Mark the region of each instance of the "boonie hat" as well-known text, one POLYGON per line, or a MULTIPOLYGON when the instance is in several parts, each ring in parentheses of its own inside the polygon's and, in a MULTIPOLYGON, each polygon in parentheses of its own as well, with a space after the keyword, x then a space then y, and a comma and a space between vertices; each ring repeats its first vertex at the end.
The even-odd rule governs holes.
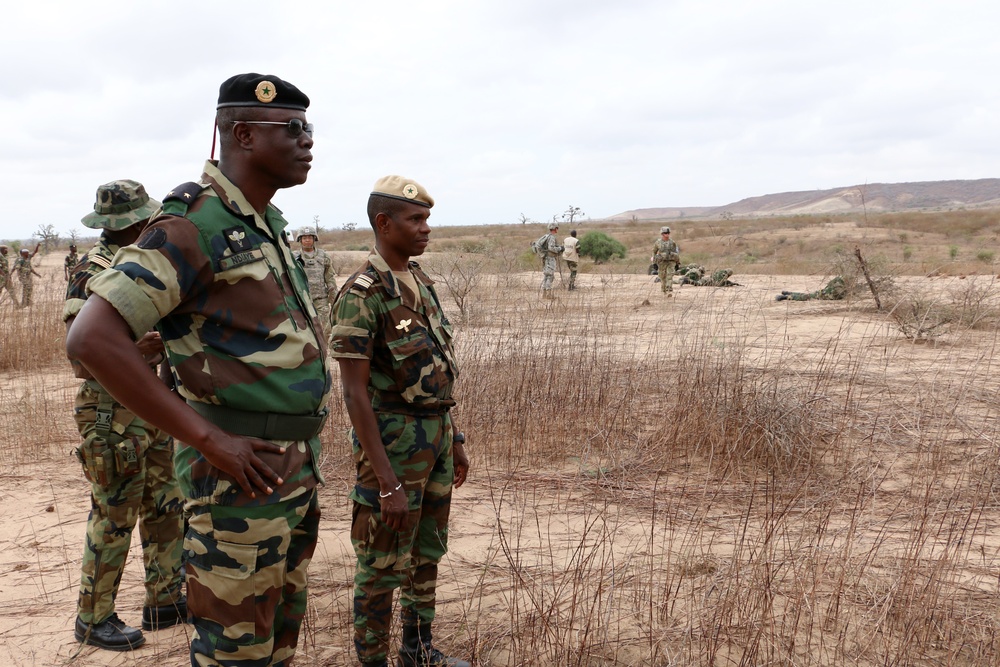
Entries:
POLYGON ((315 228, 307 226, 302 228, 298 233, 296 237, 296 242, 300 241, 301 238, 305 236, 312 236, 318 240, 318 236, 316 232, 315 228))
POLYGON ((660 233, 662 234, 666 233, 667 234, 671 233, 670 227, 664 226, 660 228, 660 233))
POLYGON ((405 201, 429 208, 433 207, 435 201, 420 184, 410 179, 395 174, 378 179, 373 187, 371 195, 382 196, 405 201))
POLYGON ((143 185, 135 180, 122 179, 110 182, 98 187, 94 212, 82 217, 82 223, 89 228, 116 231, 124 229, 151 217, 155 211, 161 207, 161 203, 149 197, 143 185))
POLYGON ((222 83, 220 87, 217 109, 228 107, 265 107, 291 109, 305 111, 310 103, 309 98, 296 87, 276 76, 268 74, 246 73, 233 76, 222 83))

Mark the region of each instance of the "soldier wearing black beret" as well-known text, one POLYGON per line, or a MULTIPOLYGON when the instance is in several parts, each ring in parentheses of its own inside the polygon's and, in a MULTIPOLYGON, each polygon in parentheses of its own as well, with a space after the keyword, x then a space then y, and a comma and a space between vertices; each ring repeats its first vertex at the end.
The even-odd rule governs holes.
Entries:
POLYGON ((304 184, 312 164, 313 128, 305 118, 310 99, 295 86, 274 75, 250 73, 233 76, 220 85, 216 116, 221 148, 218 162, 209 160, 199 181, 180 185, 163 197, 163 207, 138 242, 117 254, 112 266, 89 282, 90 296, 69 333, 66 350, 134 414, 173 435, 178 443, 174 464, 190 515, 185 542, 188 611, 192 622, 191 664, 283 666, 292 664, 307 599, 306 567, 316 546, 320 513, 317 498, 319 442, 331 386, 325 340, 301 267, 294 261, 285 230, 287 223, 271 200, 278 190, 304 184), (141 369, 142 358, 130 353, 130 333, 155 327, 160 332, 175 381, 176 394, 141 369))

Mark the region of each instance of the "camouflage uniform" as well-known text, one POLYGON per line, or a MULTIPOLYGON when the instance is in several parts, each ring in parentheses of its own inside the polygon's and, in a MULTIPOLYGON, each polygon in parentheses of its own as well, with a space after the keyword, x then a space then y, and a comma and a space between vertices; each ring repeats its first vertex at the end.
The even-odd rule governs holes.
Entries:
POLYGON ((778 296, 776 300, 785 300, 804 301, 817 299, 818 300, 841 300, 846 298, 849 290, 843 277, 837 276, 828 282, 826 286, 820 290, 808 293, 792 292, 784 291, 778 296))
MULTIPOLYGON (((175 605, 182 598, 181 560, 183 531, 182 498, 172 467, 173 441, 171 437, 135 416, 114 399, 95 380, 85 380, 77 394, 73 413, 84 443, 74 451, 91 486, 91 511, 88 518, 77 616, 86 624, 101 624, 115 612, 115 600, 129 550, 133 528, 139 522, 145 569, 145 608, 175 605)), ((96 245, 87 253, 69 285, 63 315, 64 321, 77 316, 87 297, 86 287, 90 279, 109 267, 118 248, 103 233, 96 245)))
POLYGON ((22 287, 21 307, 25 307, 30 306, 33 293, 33 278, 36 273, 31 264, 31 259, 33 255, 26 256, 22 254, 15 260, 14 266, 14 270, 17 274, 22 287))
POLYGON ((729 279, 733 272, 731 269, 718 269, 709 276, 705 276, 691 283, 697 286, 703 286, 724 287, 737 286, 739 285, 729 279))
POLYGON ((295 258, 303 268, 308 280, 310 294, 324 331, 328 331, 331 323, 331 307, 330 298, 336 294, 336 271, 333 266, 331 257, 322 249, 317 247, 311 252, 300 250, 294 252, 295 258))
POLYGON ((543 276, 542 289, 544 293, 548 293, 552 288, 555 273, 557 269, 557 258, 564 251, 564 246, 558 244, 556 236, 551 231, 540 244, 542 250, 543 264, 543 276))
POLYGON ((14 293, 12 285, 12 277, 10 271, 9 261, 6 253, 0 253, 0 296, 1 298, 5 289, 8 293, 13 303, 17 305, 18 301, 14 293))
POLYGON ((706 270, 703 266, 695 264, 689 264, 683 266, 676 270, 676 274, 680 276, 680 284, 696 284, 704 275, 706 270))
POLYGON ((410 515, 405 529, 398 533, 386 527, 380 515, 379 483, 352 427, 350 434, 357 473, 356 484, 350 496, 354 503, 351 538, 357 557, 354 599, 355 648, 362 662, 378 663, 386 657, 391 621, 393 589, 401 588, 400 603, 404 626, 428 624, 434 619, 438 562, 446 552, 454 467, 451 417, 447 411, 453 406, 452 387, 458 371, 452 347, 452 327, 443 313, 431 279, 412 260, 408 266, 417 283, 419 296, 395 277, 382 257, 374 252, 363 267, 345 282, 335 304, 330 356, 337 358, 370 360, 369 394, 390 463, 407 496, 410 515))
POLYGON ((315 487, 322 480, 318 467, 319 439, 331 386, 325 350, 304 274, 293 258, 284 230, 287 224, 273 205, 258 215, 240 190, 210 161, 200 182, 181 185, 164 199, 162 215, 155 217, 137 243, 118 252, 113 267, 90 282, 90 289, 114 306, 137 334, 155 325, 161 334, 180 395, 198 412, 228 432, 267 439, 287 448, 284 454, 256 452, 284 481, 271 495, 248 496, 232 477, 211 465, 197 449, 179 442, 173 463, 191 515, 184 543, 188 581, 188 609, 194 625, 191 647, 192 665, 287 665, 294 655, 307 597, 306 569, 316 545, 320 516, 315 487))
POLYGON ((73 270, 79 261, 78 254, 74 245, 64 260, 64 272, 66 280, 70 281, 74 272, 73 270))
POLYGON ((672 293, 672 279, 675 269, 679 263, 679 246, 672 240, 665 241, 661 238, 654 243, 653 254, 653 261, 657 266, 661 287, 662 293, 672 293))

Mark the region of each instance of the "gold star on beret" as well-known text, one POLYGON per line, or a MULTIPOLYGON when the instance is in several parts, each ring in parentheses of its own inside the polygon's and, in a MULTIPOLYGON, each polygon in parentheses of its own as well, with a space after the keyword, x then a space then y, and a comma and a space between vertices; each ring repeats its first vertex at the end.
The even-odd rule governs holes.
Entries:
POLYGON ((430 208, 434 206, 434 200, 420 184, 410 179, 396 175, 391 175, 380 178, 373 187, 371 195, 388 197, 405 201, 430 208))

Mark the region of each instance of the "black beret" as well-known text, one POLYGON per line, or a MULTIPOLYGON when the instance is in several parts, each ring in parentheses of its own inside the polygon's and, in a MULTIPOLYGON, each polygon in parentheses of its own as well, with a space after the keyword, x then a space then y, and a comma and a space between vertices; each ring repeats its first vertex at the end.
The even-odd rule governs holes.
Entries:
POLYGON ((309 98, 293 85, 273 75, 264 75, 256 73, 247 73, 233 76, 221 84, 218 101, 217 109, 228 107, 265 107, 306 110, 309 104, 309 98))

